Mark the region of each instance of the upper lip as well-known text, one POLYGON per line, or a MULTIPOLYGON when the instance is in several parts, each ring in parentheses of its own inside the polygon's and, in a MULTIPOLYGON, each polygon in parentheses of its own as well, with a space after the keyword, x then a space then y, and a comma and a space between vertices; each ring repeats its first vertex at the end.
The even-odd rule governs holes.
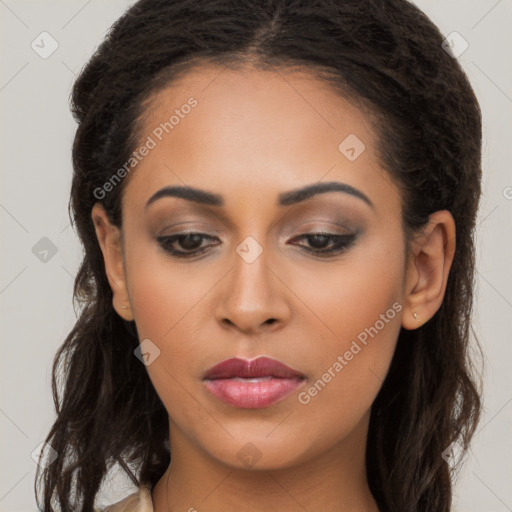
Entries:
POLYGON ((235 377, 246 378, 253 378, 271 376, 281 378, 291 378, 304 377, 304 375, 296 370, 275 359, 264 356, 250 360, 236 357, 227 359, 209 369, 205 374, 204 379, 226 379, 235 377))

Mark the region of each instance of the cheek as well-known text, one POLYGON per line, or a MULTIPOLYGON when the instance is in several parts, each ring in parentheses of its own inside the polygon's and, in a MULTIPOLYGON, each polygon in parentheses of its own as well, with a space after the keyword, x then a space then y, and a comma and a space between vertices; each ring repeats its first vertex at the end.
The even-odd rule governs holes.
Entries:
POLYGON ((312 269, 309 275, 303 275, 292 284, 294 290, 308 307, 301 316, 301 331, 310 335, 303 337, 308 346, 303 352, 304 357, 312 357, 303 364, 310 369, 308 386, 298 396, 299 401, 313 421, 327 423, 325 412, 329 411, 328 431, 331 427, 333 432, 342 425, 350 431, 371 406, 386 376, 394 351, 401 326, 402 297, 401 293, 404 268, 399 232, 396 237, 383 240, 376 239, 335 265, 326 265, 325 270, 312 269))
POLYGON ((197 308, 205 308, 208 292, 219 278, 215 275, 202 273, 201 278, 190 276, 187 270, 180 269, 160 255, 151 257, 149 248, 143 260, 134 250, 132 261, 133 270, 129 275, 129 287, 140 341, 148 339, 158 348, 152 348, 159 354, 146 368, 154 388, 167 409, 178 415, 181 425, 190 425, 204 417, 204 411, 197 401, 191 399, 191 394, 195 395, 199 390, 193 377, 197 371, 198 361, 204 351, 204 333, 199 332, 201 324, 197 317, 197 308))
MULTIPOLYGON (((208 293, 219 278, 211 272, 193 275, 186 265, 176 265, 157 249, 149 245, 140 244, 132 249, 127 258, 128 264, 127 270, 130 295, 140 341, 148 339, 157 347, 160 353, 154 364, 149 365, 147 369, 151 379, 158 378, 164 388, 174 387, 173 376, 182 381, 182 375, 190 374, 202 349, 201 344, 205 340, 199 331, 201 324, 197 318, 197 311, 202 308, 208 299, 208 293)), ((159 392, 160 387, 155 385, 159 392)))
POLYGON ((358 335, 378 322, 379 336, 393 339, 399 331, 403 276, 404 272, 403 247, 399 231, 384 238, 370 236, 337 262, 304 266, 300 270, 292 267, 284 278, 302 302, 297 318, 305 332, 316 332, 315 351, 322 345, 322 354, 316 355, 325 363, 330 362, 321 356, 326 352, 349 350, 351 340, 356 339, 358 335), (396 323, 399 327, 391 327, 396 323))
POLYGON ((180 328, 182 323, 187 321, 187 316, 213 285, 216 277, 202 273, 202 278, 198 279, 187 265, 174 263, 153 243, 145 243, 135 244, 127 253, 127 268, 129 291, 139 334, 141 339, 152 338, 166 342, 176 336, 175 331, 180 328))

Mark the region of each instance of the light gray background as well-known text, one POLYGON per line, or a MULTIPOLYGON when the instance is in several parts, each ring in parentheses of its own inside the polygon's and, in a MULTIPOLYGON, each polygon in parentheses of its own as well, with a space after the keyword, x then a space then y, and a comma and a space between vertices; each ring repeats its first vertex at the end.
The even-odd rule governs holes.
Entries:
MULTIPOLYGON (((72 172, 70 154, 75 125, 68 108, 69 91, 76 74, 105 35, 107 29, 132 2, 127 0, 0 0, 0 36, 1 40, 0 85, 1 122, 0 127, 1 188, 0 199, 1 246, 0 299, 2 336, 0 422, 0 511, 36 511, 33 489, 35 465, 30 455, 46 436, 54 417, 50 388, 51 359, 76 320, 71 303, 73 281, 81 256, 81 248, 69 222, 67 210, 72 172), (31 47, 31 43, 43 31, 49 32, 60 46, 48 59, 42 59, 31 47), (42 237, 47 237, 56 245, 57 253, 44 264, 34 254, 31 249, 42 237)), ((512 34, 512 0, 417 0, 418 4, 446 34, 458 31, 470 45, 459 58, 471 81, 481 104, 484 120, 484 144, 483 148, 484 192, 478 227, 478 277, 474 326, 486 354, 485 389, 485 413, 474 441, 473 449, 456 489, 458 500, 455 510, 467 512, 499 512, 512 510, 512 437, 511 337, 512 297, 512 249, 510 225, 512 205, 511 147, 512 141, 512 70, 511 66, 512 34)), ((121 498, 132 489, 124 480, 114 479, 113 489, 106 488, 102 499, 107 503, 121 498)))

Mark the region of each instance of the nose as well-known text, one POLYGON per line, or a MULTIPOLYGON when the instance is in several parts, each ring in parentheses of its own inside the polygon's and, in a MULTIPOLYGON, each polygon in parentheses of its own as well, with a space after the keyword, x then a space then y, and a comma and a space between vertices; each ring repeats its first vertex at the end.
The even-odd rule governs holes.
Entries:
POLYGON ((216 316, 219 322, 226 328, 237 329, 246 333, 255 334, 272 331, 282 328, 288 321, 291 315, 290 306, 288 301, 289 293, 285 284, 286 280, 275 266, 269 267, 265 249, 255 261, 249 262, 245 260, 237 254, 234 259, 234 266, 225 279, 219 295, 216 310, 216 316))

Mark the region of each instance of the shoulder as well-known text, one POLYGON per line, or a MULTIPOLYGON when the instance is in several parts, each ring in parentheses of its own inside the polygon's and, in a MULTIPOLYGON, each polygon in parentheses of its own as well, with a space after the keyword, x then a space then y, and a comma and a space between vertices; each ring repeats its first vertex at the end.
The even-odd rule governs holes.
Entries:
POLYGON ((141 486, 138 491, 126 497, 118 502, 101 509, 97 509, 96 512, 154 512, 150 488, 146 486, 141 486))

